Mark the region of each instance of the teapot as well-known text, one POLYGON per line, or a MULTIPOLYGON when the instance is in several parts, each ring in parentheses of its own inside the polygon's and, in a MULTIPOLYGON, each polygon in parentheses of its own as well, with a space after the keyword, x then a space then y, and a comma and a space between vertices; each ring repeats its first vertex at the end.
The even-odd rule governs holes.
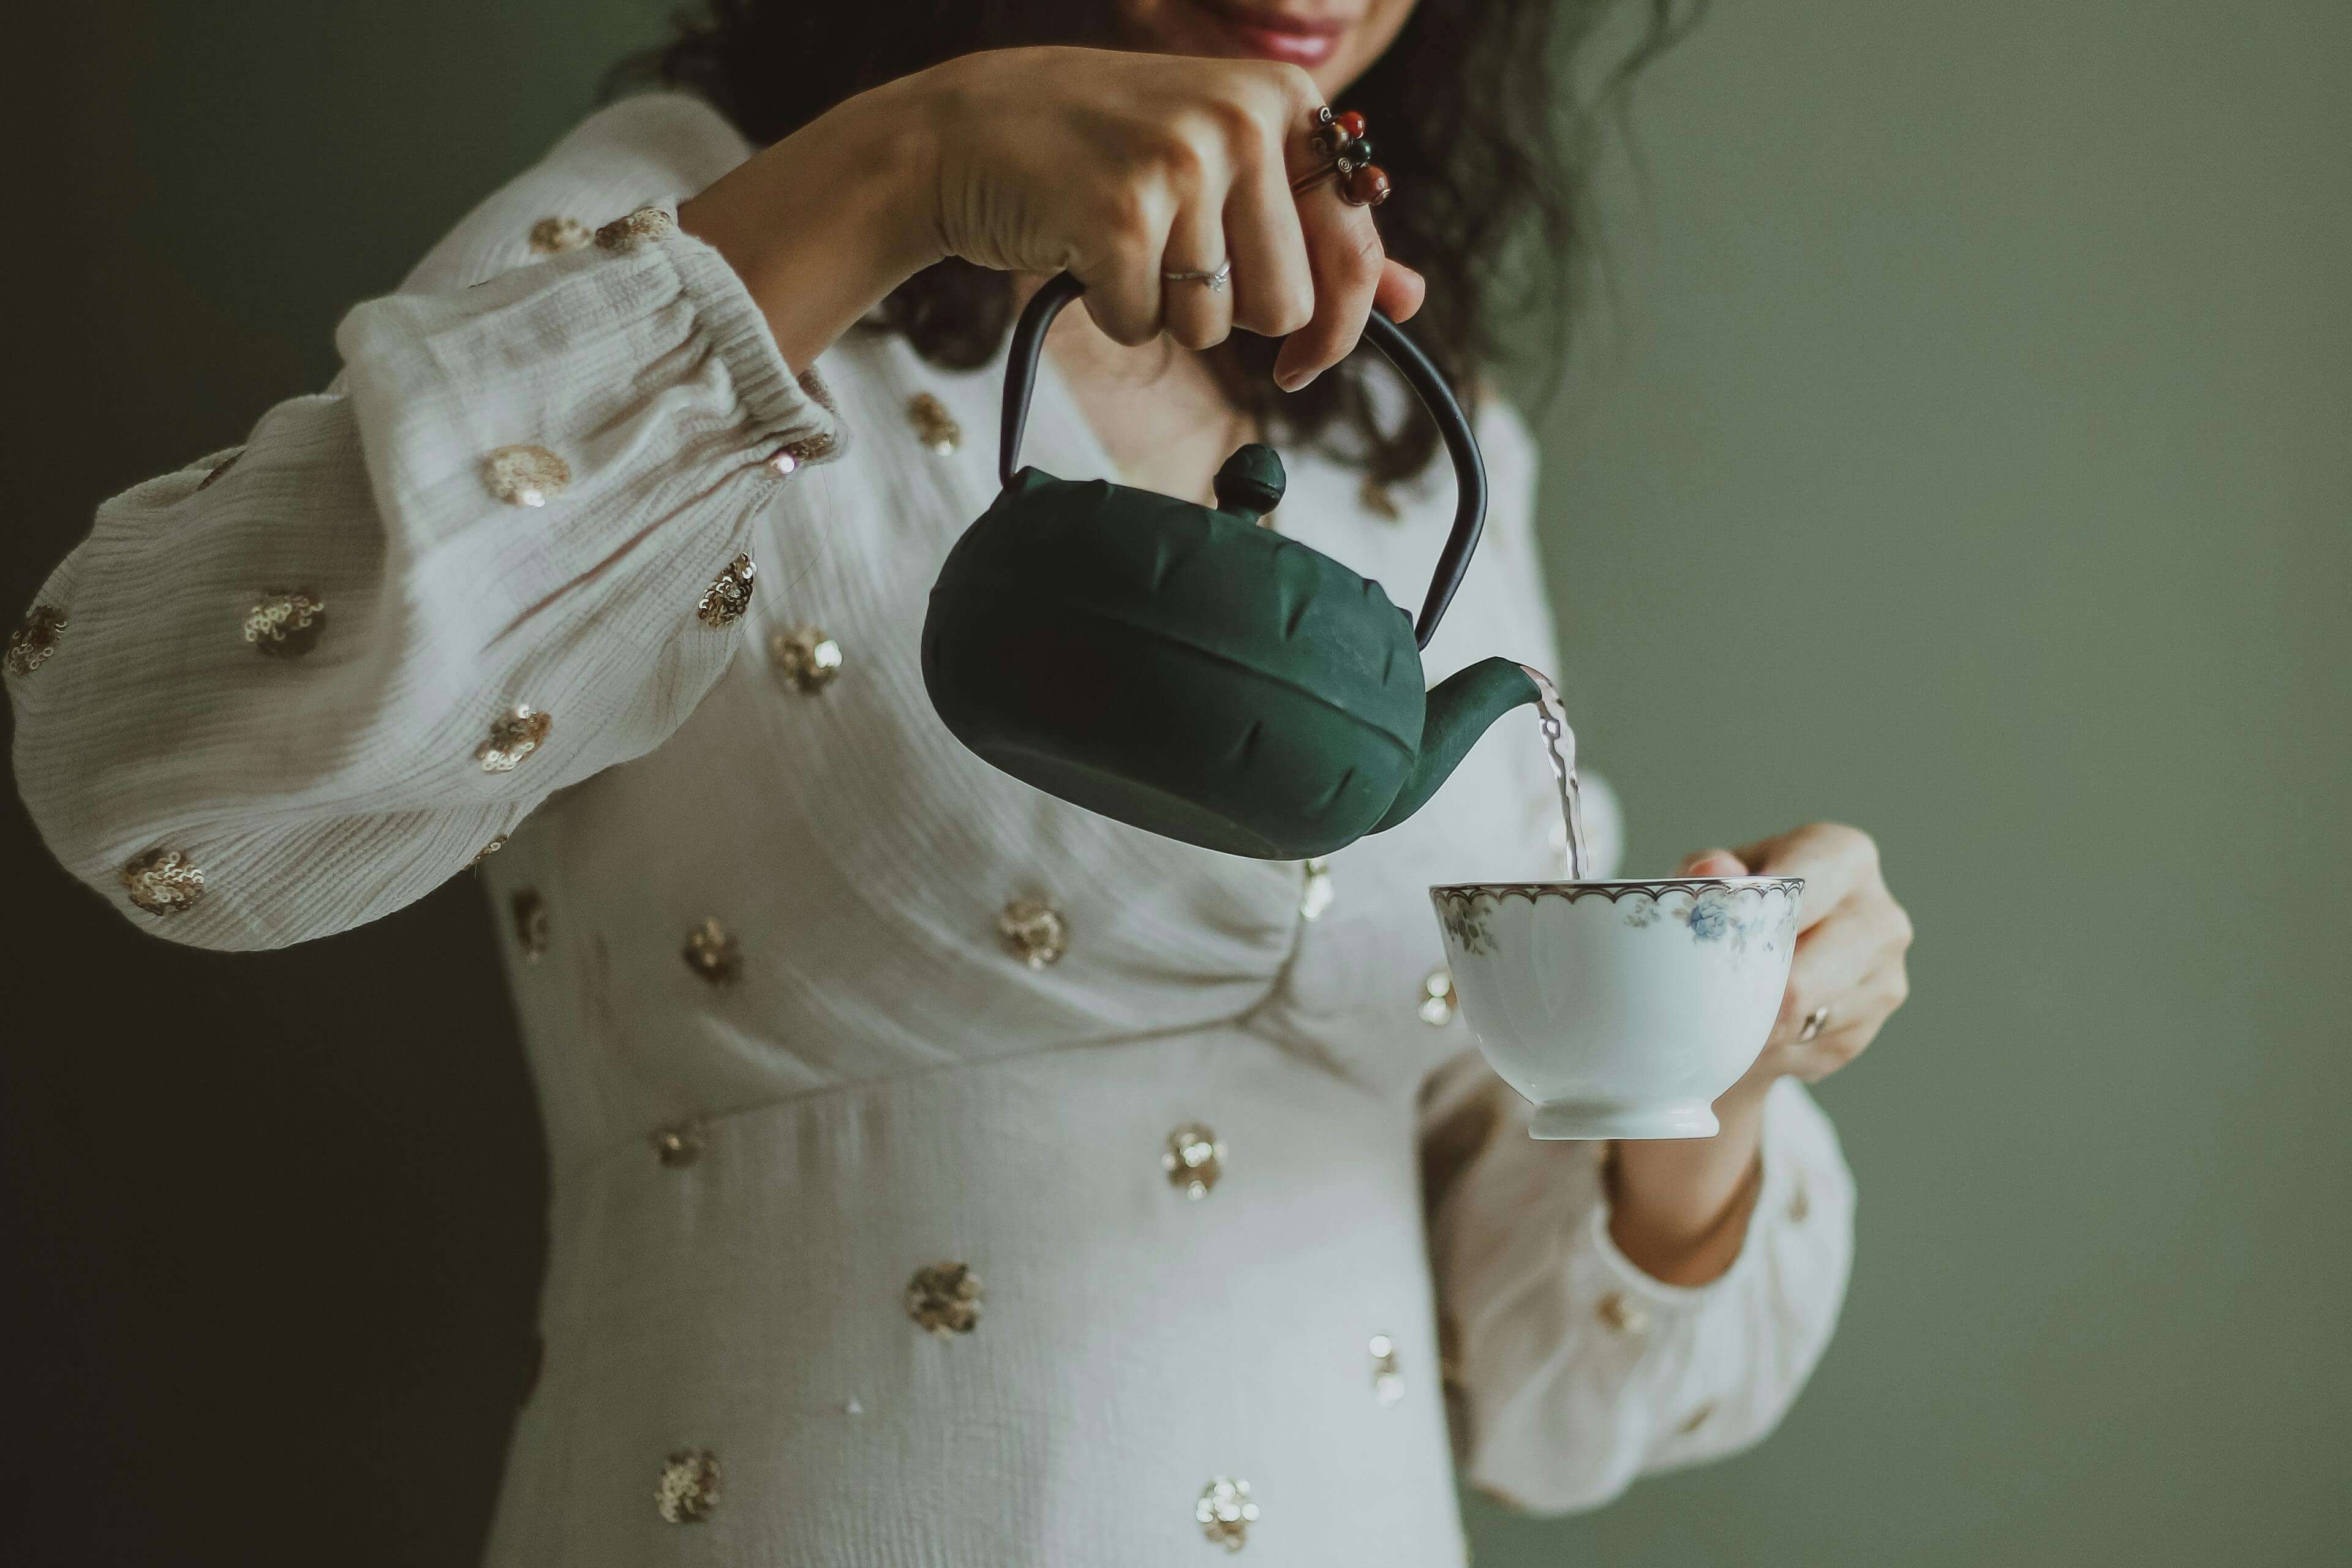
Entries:
POLYGON ((1214 850, 1264 859, 1315 858, 1406 819, 1427 801, 1487 727, 1506 711, 1538 699, 1531 676, 1507 658, 1487 658, 1425 691, 1420 657, 1461 582, 1484 526, 1486 470, 1467 419, 1433 363, 1381 312, 1371 312, 1363 332, 1412 386, 1437 424, 1457 476, 1456 514, 1416 623, 1375 584, 1324 553, 1257 523, 1283 497, 1285 470, 1271 447, 1242 445, 1214 477, 1215 509, 1102 479, 1064 480, 1016 461, 1047 327, 1083 287, 1066 272, 1050 279, 1024 310, 1010 343, 1000 442, 1001 494, 950 551, 929 596, 920 648, 926 690, 947 729, 982 759, 1043 791, 1139 828, 1214 850))

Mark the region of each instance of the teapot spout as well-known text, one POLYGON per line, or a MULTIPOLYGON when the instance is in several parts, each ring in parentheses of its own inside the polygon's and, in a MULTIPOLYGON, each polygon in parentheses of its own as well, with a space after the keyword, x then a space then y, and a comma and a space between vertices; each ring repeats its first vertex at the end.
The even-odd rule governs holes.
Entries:
POLYGON ((1387 812, 1370 831, 1382 832, 1413 815, 1439 788, 1486 730, 1508 710, 1540 700, 1534 680, 1522 667, 1507 658, 1491 657, 1454 673, 1427 693, 1424 723, 1416 764, 1387 812))

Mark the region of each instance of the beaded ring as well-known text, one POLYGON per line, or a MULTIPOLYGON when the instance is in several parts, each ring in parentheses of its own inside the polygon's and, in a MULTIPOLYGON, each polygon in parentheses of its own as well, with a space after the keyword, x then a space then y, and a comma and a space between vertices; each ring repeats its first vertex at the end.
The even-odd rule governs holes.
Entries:
POLYGON ((1292 183, 1293 195, 1302 195, 1328 180, 1336 180, 1339 196, 1349 205, 1377 206, 1391 195, 1391 184, 1385 171, 1370 161, 1372 149, 1367 136, 1368 123, 1360 111, 1335 110, 1327 105, 1318 109, 1307 137, 1310 151, 1328 163, 1292 183))

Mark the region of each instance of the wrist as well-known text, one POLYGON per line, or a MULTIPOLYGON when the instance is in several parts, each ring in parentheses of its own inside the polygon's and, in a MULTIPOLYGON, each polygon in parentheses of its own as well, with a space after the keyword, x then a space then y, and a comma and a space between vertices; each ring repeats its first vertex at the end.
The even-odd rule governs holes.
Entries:
POLYGON ((1623 1141, 1612 1145, 1605 1172, 1611 1203, 1610 1232, 1621 1253, 1650 1275, 1673 1285, 1699 1285, 1718 1277, 1738 1258, 1759 1183, 1763 1093, 1726 1096, 1716 1104, 1720 1131, 1709 1140, 1623 1141))

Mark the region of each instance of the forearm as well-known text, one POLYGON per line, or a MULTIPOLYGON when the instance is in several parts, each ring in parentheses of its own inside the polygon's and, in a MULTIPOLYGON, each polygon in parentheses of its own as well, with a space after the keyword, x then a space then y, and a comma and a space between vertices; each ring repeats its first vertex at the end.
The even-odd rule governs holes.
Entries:
POLYGON ((934 212, 936 174, 923 78, 915 77, 887 84, 845 101, 741 165, 678 207, 679 226, 717 249, 736 271, 765 315, 776 344, 786 363, 803 369, 907 278, 944 256, 934 212))
POLYGON ((1721 1276, 1739 1255, 1759 1186, 1760 1142, 1767 1082, 1741 1082, 1716 1103, 1719 1132, 1710 1139, 1624 1141, 1613 1144, 1606 1165, 1611 1237, 1626 1258, 1664 1283, 1686 1286, 1702 1285, 1721 1276))

